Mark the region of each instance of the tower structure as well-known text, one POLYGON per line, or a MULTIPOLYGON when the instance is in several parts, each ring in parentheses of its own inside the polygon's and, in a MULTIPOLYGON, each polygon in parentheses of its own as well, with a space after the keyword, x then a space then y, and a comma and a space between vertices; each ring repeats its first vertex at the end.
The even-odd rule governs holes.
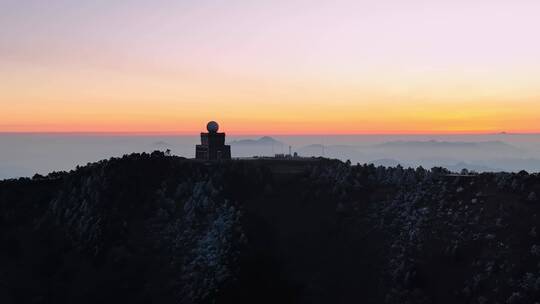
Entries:
POLYGON ((196 146, 196 159, 205 160, 210 160, 231 159, 231 155, 230 146, 225 144, 225 133, 218 133, 219 127, 218 123, 214 121, 210 121, 207 125, 207 129, 208 133, 201 133, 201 144, 196 146))

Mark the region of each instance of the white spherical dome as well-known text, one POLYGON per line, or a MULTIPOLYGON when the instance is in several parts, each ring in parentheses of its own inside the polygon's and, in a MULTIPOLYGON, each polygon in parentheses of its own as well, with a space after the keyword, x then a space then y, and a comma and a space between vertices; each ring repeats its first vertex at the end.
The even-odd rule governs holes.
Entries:
POLYGON ((219 127, 218 123, 214 121, 210 121, 209 123, 208 121, 207 128, 208 132, 212 133, 216 133, 219 129, 219 127))

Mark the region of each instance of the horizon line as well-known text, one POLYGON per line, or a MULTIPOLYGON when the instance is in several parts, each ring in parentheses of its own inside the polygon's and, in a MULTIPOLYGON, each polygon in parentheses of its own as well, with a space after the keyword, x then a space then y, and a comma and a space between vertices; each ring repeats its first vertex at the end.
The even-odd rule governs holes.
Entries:
MULTIPOLYGON (((230 136, 398 136, 443 135, 502 135, 540 135, 540 131, 508 132, 477 132, 473 131, 451 132, 421 132, 409 131, 407 132, 396 132, 364 133, 360 132, 346 133, 274 133, 270 132, 266 133, 246 133, 224 132, 230 136)), ((198 136, 201 132, 164 131, 0 131, 0 135, 70 135, 97 136, 101 135, 106 136, 156 136, 160 135, 165 136, 198 136)))

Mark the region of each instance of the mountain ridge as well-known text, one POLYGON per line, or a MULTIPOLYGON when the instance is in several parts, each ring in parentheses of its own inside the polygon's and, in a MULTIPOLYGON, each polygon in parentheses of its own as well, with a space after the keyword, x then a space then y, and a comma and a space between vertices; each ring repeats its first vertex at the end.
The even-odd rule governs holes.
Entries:
POLYGON ((128 155, 82 166, 70 172, 58 172, 43 176, 0 181, 0 242, 0 266, 6 279, 0 289, 0 297, 7 303, 116 303, 120 302, 147 303, 274 303, 278 302, 303 303, 430 303, 535 301, 539 295, 532 284, 540 277, 531 271, 538 262, 538 240, 535 216, 539 211, 540 176, 524 172, 452 175, 450 171, 441 168, 425 169, 387 168, 370 165, 356 165, 322 158, 305 160, 237 160, 221 162, 201 162, 155 152, 128 155))

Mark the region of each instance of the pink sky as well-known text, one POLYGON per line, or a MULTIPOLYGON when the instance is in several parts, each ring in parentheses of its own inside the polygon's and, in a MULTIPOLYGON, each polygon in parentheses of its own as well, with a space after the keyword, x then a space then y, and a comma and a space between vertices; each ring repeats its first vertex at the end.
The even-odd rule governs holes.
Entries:
POLYGON ((540 23, 540 2, 533 1, 245 1, 77 1, 2 1, 0 8, 0 131, 74 131, 197 132, 204 121, 211 119, 222 121, 234 133, 340 133, 443 132, 540 131, 540 40, 536 38, 540 23))

